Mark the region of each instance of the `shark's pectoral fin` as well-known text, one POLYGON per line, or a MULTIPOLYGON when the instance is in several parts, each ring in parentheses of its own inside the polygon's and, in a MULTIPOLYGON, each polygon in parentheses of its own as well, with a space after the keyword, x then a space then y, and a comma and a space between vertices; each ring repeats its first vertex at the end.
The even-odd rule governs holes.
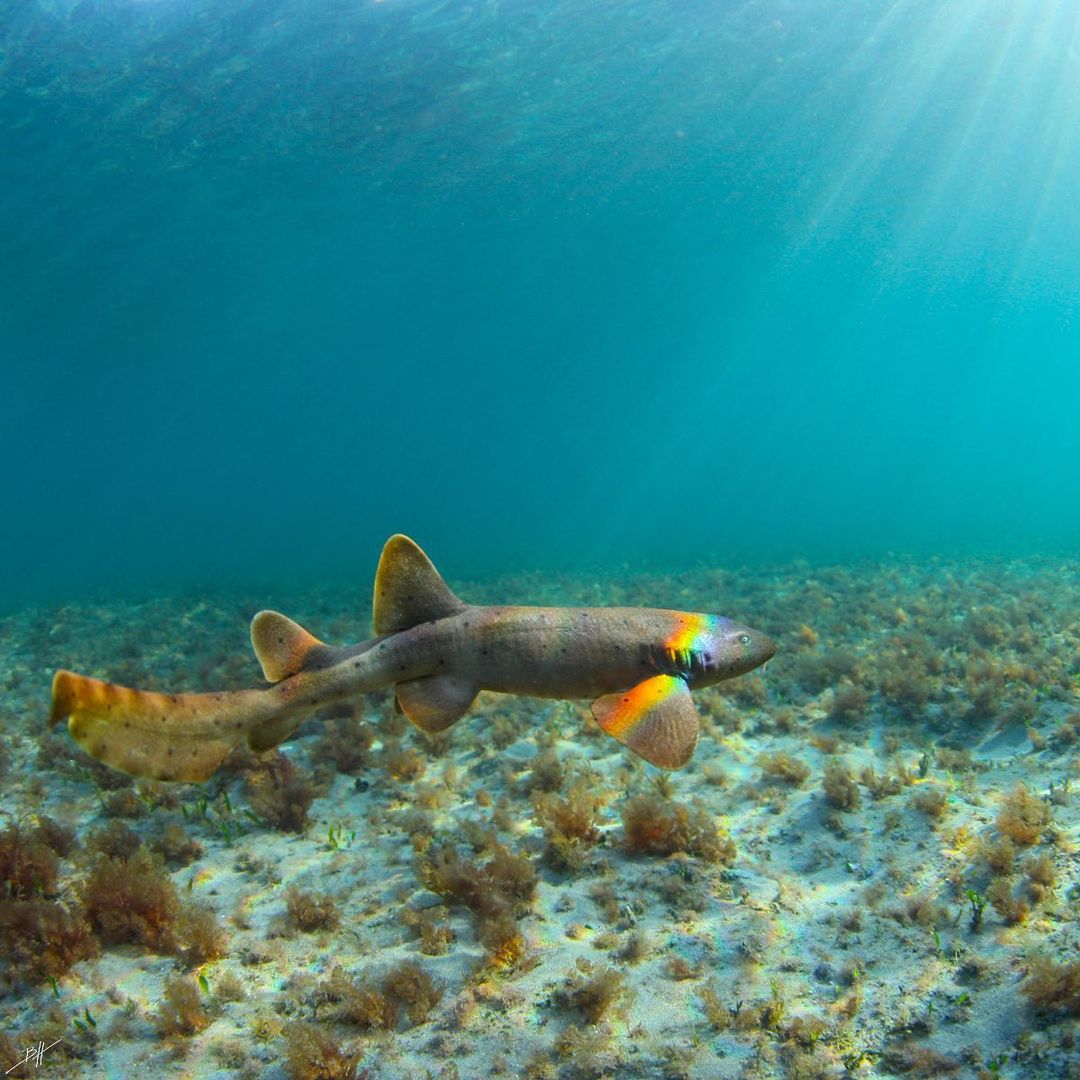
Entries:
POLYGON ((396 684, 397 704, 410 721, 425 732, 436 733, 449 727, 464 715, 477 695, 478 688, 470 682, 451 675, 435 675, 396 684))
POLYGON ((591 711, 601 728, 652 764, 665 769, 678 769, 685 765, 694 752, 699 737, 700 720, 687 685, 681 678, 667 675, 656 675, 623 692, 606 695, 593 702, 591 711))

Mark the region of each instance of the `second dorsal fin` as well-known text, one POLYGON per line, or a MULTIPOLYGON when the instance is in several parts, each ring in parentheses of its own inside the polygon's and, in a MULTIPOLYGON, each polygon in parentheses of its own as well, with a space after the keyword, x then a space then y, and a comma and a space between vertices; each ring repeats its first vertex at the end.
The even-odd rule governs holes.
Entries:
POLYGON ((275 683, 299 672, 309 663, 315 650, 323 647, 323 643, 294 621, 276 611, 264 610, 257 613, 252 620, 251 633, 252 644, 265 678, 270 682, 275 683))
POLYGON ((385 543, 376 574, 373 604, 373 630, 380 635, 398 632, 429 620, 441 618, 464 610, 466 606, 448 587, 428 557, 416 543, 402 534, 396 534, 385 543))

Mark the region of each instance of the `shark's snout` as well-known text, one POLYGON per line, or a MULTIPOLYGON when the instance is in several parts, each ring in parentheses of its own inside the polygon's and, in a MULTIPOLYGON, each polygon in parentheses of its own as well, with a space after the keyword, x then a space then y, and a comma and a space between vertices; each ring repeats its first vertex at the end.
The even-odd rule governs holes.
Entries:
POLYGON ((777 650, 776 643, 767 635, 758 631, 753 634, 754 647, 756 651, 757 659, 755 666, 759 666, 768 662, 775 654, 777 650))
POLYGON ((747 673, 761 666, 774 656, 777 648, 775 642, 766 634, 749 626, 724 620, 727 626, 721 636, 717 670, 722 678, 728 678, 747 673))

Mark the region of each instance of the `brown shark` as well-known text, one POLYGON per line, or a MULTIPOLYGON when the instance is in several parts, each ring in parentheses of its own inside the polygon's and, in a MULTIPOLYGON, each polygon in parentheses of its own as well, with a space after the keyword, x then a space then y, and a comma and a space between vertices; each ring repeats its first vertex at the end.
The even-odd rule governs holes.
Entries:
POLYGON ((426 732, 441 732, 463 716, 480 690, 563 699, 588 698, 600 727, 653 765, 677 770, 691 758, 699 736, 699 718, 689 691, 746 673, 772 658, 776 646, 766 635, 724 617, 659 609, 472 606, 455 597, 423 551, 410 538, 395 534, 384 547, 375 579, 373 622, 376 638, 343 648, 325 644, 283 614, 262 610, 253 619, 250 636, 269 688, 219 692, 166 694, 128 688, 62 670, 54 676, 51 723, 67 718, 71 734, 91 756, 130 774, 170 781, 203 781, 214 773, 228 753, 243 740, 258 752, 285 740, 313 710, 392 685, 404 715, 426 732))

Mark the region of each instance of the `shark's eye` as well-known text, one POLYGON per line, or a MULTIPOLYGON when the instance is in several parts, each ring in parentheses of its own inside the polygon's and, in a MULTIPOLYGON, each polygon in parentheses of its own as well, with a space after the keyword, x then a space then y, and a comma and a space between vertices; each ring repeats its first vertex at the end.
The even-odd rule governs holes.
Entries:
POLYGON ((751 637, 747 634, 744 633, 739 636, 739 643, 745 646, 751 644, 751 637))

